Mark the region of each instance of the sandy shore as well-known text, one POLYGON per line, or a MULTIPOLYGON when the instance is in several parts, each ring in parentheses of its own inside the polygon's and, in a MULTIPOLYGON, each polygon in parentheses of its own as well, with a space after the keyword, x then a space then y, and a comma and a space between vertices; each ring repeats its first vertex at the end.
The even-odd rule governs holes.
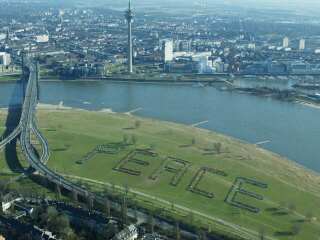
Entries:
MULTIPOLYGON (((81 108, 76 108, 67 106, 66 107, 62 101, 58 104, 51 104, 39 103, 37 104, 37 108, 38 110, 57 111, 68 111, 73 110, 78 111, 93 112, 112 113, 117 113, 112 110, 113 109, 108 108, 104 108, 99 110, 89 110, 81 108)), ((0 107, 0 112, 4 113, 8 111, 8 107, 2 107, 1 109, 0 107)), ((17 104, 17 108, 19 107, 17 104)))
MULTIPOLYGON (((83 111, 90 112, 91 110, 88 110, 81 108, 75 108, 67 106, 64 105, 63 102, 60 102, 58 105, 50 104, 39 103, 37 106, 37 109, 42 110, 60 110, 58 111, 65 110, 70 110, 83 111)), ((110 113, 116 113, 109 108, 103 108, 105 109, 96 110, 92 110, 93 111, 97 112, 110 113)))

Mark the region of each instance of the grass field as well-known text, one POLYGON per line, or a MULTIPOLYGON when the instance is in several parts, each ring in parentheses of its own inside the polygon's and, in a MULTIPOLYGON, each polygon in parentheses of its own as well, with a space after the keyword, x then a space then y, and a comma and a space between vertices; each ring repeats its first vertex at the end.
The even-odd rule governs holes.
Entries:
POLYGON ((20 76, 18 73, 17 75, 13 75, 3 76, 0 75, 0 82, 3 81, 15 81, 20 80, 20 76))
MULTIPOLYGON (((96 190, 99 185, 115 185, 119 187, 128 186, 131 191, 142 199, 152 201, 169 209, 173 205, 186 213, 192 210, 195 220, 217 228, 216 221, 224 221, 234 229, 239 227, 241 230, 259 232, 263 230, 271 239, 285 239, 318 240, 320 235, 320 176, 272 153, 252 145, 212 132, 178 124, 138 118, 124 114, 115 114, 77 110, 39 110, 38 115, 40 127, 48 140, 51 152, 49 166, 63 174, 96 184, 96 190)), ((0 155, 2 171, 8 171, 4 155, 0 155)), ((1 113, 0 118, 1 126, 4 126, 5 114, 1 113)))

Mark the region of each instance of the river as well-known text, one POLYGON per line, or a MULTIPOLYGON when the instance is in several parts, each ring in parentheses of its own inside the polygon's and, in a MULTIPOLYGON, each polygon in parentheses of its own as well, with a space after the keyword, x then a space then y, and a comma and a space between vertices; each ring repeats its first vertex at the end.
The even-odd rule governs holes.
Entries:
MULTIPOLYGON (((302 165, 320 173, 320 152, 319 148, 320 142, 320 109, 313 108, 291 103, 233 92, 225 92, 213 87, 197 87, 189 85, 155 84, 125 83, 97 82, 41 82, 40 91, 40 103, 59 104, 62 100, 64 105, 91 110, 96 110, 109 108, 116 112, 126 112, 138 108, 142 108, 136 115, 187 124, 193 124, 198 122, 209 121, 201 126, 201 127, 235 137, 251 143, 269 141, 261 146, 297 162, 302 165)), ((10 103, 18 103, 21 99, 21 94, 12 95, 17 83, 1 83, 0 88, 0 106, 5 107, 10 103)))

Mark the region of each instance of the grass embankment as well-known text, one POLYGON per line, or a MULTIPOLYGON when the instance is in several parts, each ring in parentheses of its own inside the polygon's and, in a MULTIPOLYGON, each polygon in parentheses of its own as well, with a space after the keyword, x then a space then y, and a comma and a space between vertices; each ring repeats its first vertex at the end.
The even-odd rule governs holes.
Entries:
MULTIPOLYGON (((61 173, 70 176, 76 181, 81 180, 90 184, 97 190, 103 191, 106 186, 127 186, 141 204, 151 203, 155 206, 159 205, 181 215, 193 215, 194 221, 217 230, 229 228, 235 232, 239 230, 247 232, 258 232, 263 229, 271 239, 317 239, 320 233, 320 176, 274 154, 256 147, 216 133, 178 124, 137 118, 123 114, 109 114, 100 112, 49 110, 40 110, 38 115, 40 127, 48 140, 51 151, 49 166, 61 173), (260 213, 254 213, 242 208, 232 206, 231 202, 236 189, 231 190, 236 180, 241 178, 252 179, 267 185, 267 188, 243 182, 241 187, 247 191, 239 192, 233 200, 260 209, 260 213), (195 176, 204 166, 221 172, 206 172, 198 183, 193 181, 194 190, 206 191, 203 195, 187 190, 195 176), (261 195, 263 200, 254 199, 255 194, 248 195, 248 191, 261 195), (222 220, 226 222, 226 227, 216 223, 222 220), (132 174, 125 173, 126 169, 132 174), (225 201, 228 195, 229 202, 225 201), (183 169, 187 170, 181 175, 183 169)), ((6 168, 5 161, 1 161, 2 169, 6 168)))
POLYGON ((16 81, 20 80, 20 75, 18 74, 14 75, 12 75, 2 76, 0 74, 0 83, 3 82, 12 81, 16 81))

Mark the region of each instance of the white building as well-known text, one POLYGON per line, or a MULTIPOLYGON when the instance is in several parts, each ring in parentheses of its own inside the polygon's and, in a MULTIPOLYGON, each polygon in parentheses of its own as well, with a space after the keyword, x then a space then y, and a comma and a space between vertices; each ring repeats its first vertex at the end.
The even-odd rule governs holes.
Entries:
POLYGON ((248 49, 255 50, 256 48, 256 44, 254 43, 249 43, 248 45, 248 49))
POLYGON ((165 239, 160 236, 161 235, 155 234, 145 234, 142 238, 142 240, 162 240, 165 239))
POLYGON ((173 60, 173 41, 171 40, 167 40, 163 41, 162 49, 163 53, 163 58, 164 62, 169 62, 173 60))
POLYGON ((12 198, 11 200, 11 196, 6 196, 8 197, 4 197, 8 199, 6 199, 1 202, 2 211, 4 212, 8 211, 15 202, 18 202, 22 200, 23 199, 19 197, 17 198, 12 198))
POLYGON ((2 33, 0 33, 0 41, 3 40, 7 39, 6 38, 6 34, 2 33))
POLYGON ((305 51, 305 39, 300 39, 299 44, 299 50, 303 51, 304 49, 305 51))
POLYGON ((0 65, 7 66, 9 66, 11 62, 11 58, 10 54, 9 54, 5 52, 0 52, 0 65))
POLYGON ((220 57, 215 59, 214 59, 212 63, 214 71, 214 72, 218 73, 222 73, 225 72, 225 64, 220 57))
POLYGON ((36 35, 35 37, 35 41, 38 43, 45 43, 49 42, 49 35, 45 34, 41 34, 43 35, 36 35))
POLYGON ((112 240, 136 240, 138 237, 138 229, 132 224, 124 229, 113 237, 112 240))
POLYGON ((212 73, 213 71, 212 65, 212 61, 209 61, 207 56, 204 56, 200 58, 198 62, 199 62, 199 73, 201 74, 205 74, 212 73))
POLYGON ((288 48, 289 46, 289 38, 287 37, 286 36, 283 40, 283 48, 288 48))

